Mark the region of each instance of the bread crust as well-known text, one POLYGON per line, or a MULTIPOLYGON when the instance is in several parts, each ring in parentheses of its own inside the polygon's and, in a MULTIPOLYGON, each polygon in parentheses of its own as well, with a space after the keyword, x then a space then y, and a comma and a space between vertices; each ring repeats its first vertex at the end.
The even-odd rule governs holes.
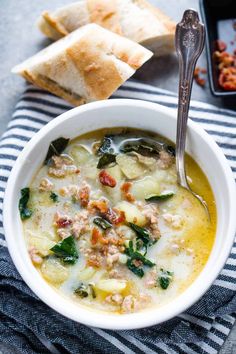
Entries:
POLYGON ((53 81, 42 75, 35 75, 27 70, 21 71, 21 75, 28 81, 43 89, 48 91, 56 95, 57 96, 61 97, 73 105, 78 106, 86 103, 85 99, 81 97, 77 97, 68 91, 65 90, 65 88, 61 88, 58 84, 53 82, 53 81))
MULTIPOLYGON (((157 57, 163 53, 169 53, 174 51, 174 38, 176 25, 168 16, 145 0, 82 0, 74 5, 79 4, 83 9, 87 17, 86 19, 87 23, 95 23, 113 32, 127 37, 132 40, 145 45, 148 43, 155 49, 155 42, 160 42, 164 48, 159 49, 160 45, 156 46, 159 50, 154 53, 157 57), (134 6, 138 10, 139 16, 134 15, 131 19, 134 6), (124 7, 129 11, 128 16, 124 9, 124 7)), ((53 39, 57 39, 71 31, 65 26, 66 20, 74 24, 70 27, 73 29, 85 24, 79 21, 73 13, 67 9, 70 5, 51 13, 47 12, 41 18, 39 22, 39 26, 43 33, 53 39)))
POLYGON ((140 45, 123 37, 109 31, 95 24, 89 24, 84 26, 58 41, 28 60, 13 69, 13 71, 21 75, 27 80, 40 87, 62 97, 74 105, 79 105, 90 101, 106 99, 121 85, 146 61, 152 56, 151 52, 140 45))
POLYGON ((115 33, 122 35, 122 31, 120 23, 120 21, 118 13, 118 5, 116 0, 111 1, 103 0, 87 0, 87 7, 89 15, 89 18, 91 23, 95 23, 105 28, 110 30, 115 33))
POLYGON ((133 2, 137 4, 140 8, 144 8, 148 10, 152 13, 154 14, 158 21, 160 21, 166 28, 166 34, 173 34, 174 36, 176 26, 175 22, 171 20, 171 18, 165 14, 160 10, 156 7, 151 4, 145 0, 133 0, 133 2))
POLYGON ((111 94, 111 92, 114 92, 123 82, 122 78, 117 70, 116 66, 112 60, 107 57, 105 61, 99 54, 100 51, 92 48, 90 43, 84 39, 72 47, 67 49, 67 53, 82 76, 85 82, 86 87, 89 88, 89 92, 91 97, 95 97, 99 100, 108 98, 111 94), (80 48, 83 47, 83 50, 80 48))
MULTIPOLYGON (((52 29, 53 33, 56 33, 58 38, 56 39, 58 39, 68 34, 69 33, 61 23, 55 18, 53 18, 53 15, 49 14, 49 12, 48 11, 44 11, 42 14, 43 19, 45 20, 48 26, 52 29)), ((49 32, 50 34, 50 31, 49 32)))

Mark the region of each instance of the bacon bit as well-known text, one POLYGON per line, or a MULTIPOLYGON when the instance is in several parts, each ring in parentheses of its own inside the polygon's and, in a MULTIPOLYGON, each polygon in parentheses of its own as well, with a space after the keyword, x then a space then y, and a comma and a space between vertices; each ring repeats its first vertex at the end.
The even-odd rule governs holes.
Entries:
POLYGON ((89 202, 90 189, 88 185, 85 185, 80 189, 79 194, 80 203, 82 207, 87 207, 89 202))
POLYGON ((130 193, 127 193, 126 196, 126 200, 129 202, 134 202, 135 200, 134 196, 130 193))
POLYGON ((200 71, 200 67, 196 67, 194 71, 194 75, 193 73, 194 77, 195 78, 199 75, 200 71))
POLYGON ((111 223, 116 225, 120 223, 125 221, 125 213, 122 211, 116 209, 108 208, 107 212, 103 214, 104 218, 105 218, 111 223))
POLYGON ((200 71, 202 74, 206 74, 207 72, 208 71, 204 68, 201 68, 200 71))
POLYGON ((69 216, 65 215, 61 215, 61 214, 57 212, 55 215, 54 219, 55 223, 56 226, 60 228, 64 228, 72 224, 72 220, 69 216))
POLYGON ((96 209, 100 214, 103 217, 108 221, 113 224, 118 224, 125 221, 125 213, 122 211, 108 207, 108 204, 106 200, 102 199, 100 200, 96 200, 90 201, 88 208, 90 211, 91 213, 91 209, 96 209))
POLYGON ((121 210, 112 209, 119 213, 119 216, 116 220, 115 224, 119 224, 120 223, 125 222, 125 220, 126 220, 124 211, 119 211, 121 210))
POLYGON ((225 51, 227 47, 226 43, 223 41, 218 39, 218 41, 217 39, 215 43, 216 45, 216 49, 221 52, 225 51))
POLYGON ((132 202, 136 199, 134 197, 129 191, 132 185, 132 183, 130 182, 126 182, 121 185, 121 190, 123 193, 126 200, 130 202, 132 202))
POLYGON ((205 74, 207 73, 207 70, 205 68, 197 67, 196 67, 194 71, 194 77, 198 76, 200 73, 205 74))
POLYGON ((106 213, 103 214, 103 215, 110 223, 115 224, 117 219, 117 215, 113 209, 112 208, 108 208, 106 212, 106 213))
POLYGON ((126 182, 122 184, 121 187, 121 191, 125 193, 128 193, 132 185, 131 182, 126 182))
POLYGON ((66 227, 72 224, 72 221, 65 218, 63 219, 62 219, 57 222, 57 226, 60 227, 66 227))
POLYGON ((108 240, 104 238, 102 234, 97 228, 93 228, 92 233, 91 243, 94 245, 98 243, 104 244, 108 244, 108 240))
POLYGON ((225 52, 215 51, 213 54, 213 58, 217 64, 219 71, 219 75, 218 82, 221 88, 227 91, 235 91, 236 89, 236 50, 235 50, 233 55, 229 54, 230 53, 223 51, 225 52))
POLYGON ((221 72, 219 76, 219 83, 222 88, 228 91, 232 91, 236 90, 236 67, 231 67, 227 68, 224 68, 221 72))
POLYGON ((99 174, 99 180, 102 185, 107 186, 113 188, 116 186, 116 181, 106 170, 102 170, 99 174))
POLYGON ((94 245, 97 243, 100 237, 100 232, 97 228, 93 228, 92 233, 91 243, 94 245))
POLYGON ((207 73, 205 72, 207 72, 205 68, 196 67, 194 71, 194 77, 195 81, 199 86, 204 87, 206 82, 207 81, 203 78, 200 78, 200 73, 205 74, 207 73))
POLYGON ((207 81, 203 78, 196 78, 195 80, 198 85, 202 87, 204 87, 206 82, 207 81))
POLYGON ((89 203, 88 209, 95 209, 99 211, 99 212, 103 214, 107 212, 108 210, 108 204, 106 200, 102 199, 100 200, 94 200, 89 203))
POLYGON ((234 63, 235 59, 233 55, 231 55, 227 52, 221 52, 223 53, 217 52, 216 58, 218 62, 218 69, 221 70, 224 68, 229 67, 234 65, 234 63))

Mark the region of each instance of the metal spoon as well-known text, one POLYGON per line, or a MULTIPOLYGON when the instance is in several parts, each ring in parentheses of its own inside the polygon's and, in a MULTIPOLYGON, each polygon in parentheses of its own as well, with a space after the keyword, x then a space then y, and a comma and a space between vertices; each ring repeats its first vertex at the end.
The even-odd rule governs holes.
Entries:
POLYGON ((178 183, 183 187, 191 192, 201 203, 204 207, 209 217, 209 211, 206 203, 203 198, 191 190, 186 177, 184 157, 185 157, 185 148, 187 125, 188 116, 194 71, 197 61, 203 49, 205 40, 205 29, 203 24, 199 22, 199 17, 197 12, 193 9, 189 9, 184 12, 181 22, 177 24, 175 36, 175 44, 177 53, 179 60, 179 86, 178 109, 177 124, 176 147, 176 166, 178 183))

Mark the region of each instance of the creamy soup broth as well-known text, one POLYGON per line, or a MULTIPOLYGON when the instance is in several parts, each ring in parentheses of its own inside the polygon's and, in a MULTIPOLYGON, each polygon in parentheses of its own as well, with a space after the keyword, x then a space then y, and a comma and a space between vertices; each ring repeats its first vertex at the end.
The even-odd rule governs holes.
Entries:
POLYGON ((130 129, 111 129, 93 132, 79 137, 69 142, 62 154, 57 156, 60 146, 51 150, 44 165, 36 173, 30 186, 22 191, 22 197, 19 205, 29 254, 34 265, 45 280, 62 294, 81 304, 101 310, 120 314, 139 311, 155 306, 160 306, 174 299, 190 285, 202 270, 210 254, 214 241, 216 226, 216 208, 213 194, 207 178, 197 164, 190 156, 186 156, 188 181, 192 189, 206 200, 211 218, 210 222, 201 204, 187 191, 177 185, 174 149, 164 138, 146 132, 130 129))

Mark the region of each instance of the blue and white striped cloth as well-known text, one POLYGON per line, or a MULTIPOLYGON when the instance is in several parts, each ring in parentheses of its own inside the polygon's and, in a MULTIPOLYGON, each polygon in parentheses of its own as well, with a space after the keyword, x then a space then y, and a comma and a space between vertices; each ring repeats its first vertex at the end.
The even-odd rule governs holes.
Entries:
MULTIPOLYGON (((130 331, 112 331, 90 328, 76 323, 67 319, 50 309, 35 296, 22 280, 11 261, 4 238, 4 232, 2 226, 2 206, 7 179, 17 157, 25 145, 40 128, 56 116, 72 107, 61 99, 29 85, 16 107, 15 113, 0 141, 0 300, 0 341, 11 348, 12 352, 33 354, 38 353, 42 354, 51 352, 65 354, 91 353, 102 354, 135 354, 147 353, 174 354, 179 353, 183 354, 218 353, 229 333, 235 321, 236 315, 236 242, 224 268, 212 287, 200 300, 185 313, 160 325, 145 329, 130 331)), ((236 112, 220 109, 208 104, 192 101, 189 117, 199 123, 216 141, 223 150, 235 175, 236 173, 236 112)), ((113 98, 136 98, 156 102, 176 110, 177 100, 175 94, 130 80, 117 91, 113 98)), ((7 353, 11 354, 10 348, 7 353)))

